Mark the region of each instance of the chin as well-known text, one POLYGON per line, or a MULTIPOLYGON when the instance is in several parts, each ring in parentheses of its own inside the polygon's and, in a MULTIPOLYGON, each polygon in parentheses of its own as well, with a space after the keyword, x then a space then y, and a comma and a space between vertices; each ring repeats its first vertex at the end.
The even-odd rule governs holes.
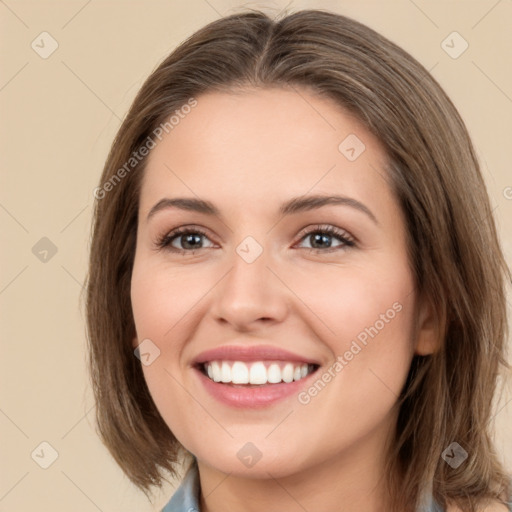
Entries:
POLYGON ((266 449, 259 450, 255 444, 248 442, 237 448, 233 457, 231 450, 223 451, 217 455, 210 450, 204 458, 199 455, 195 455, 200 462, 209 466, 216 470, 235 477, 261 479, 276 478, 282 478, 288 476, 301 470, 302 466, 296 459, 296 453, 293 452, 276 454, 272 449, 273 453, 266 453, 266 449))

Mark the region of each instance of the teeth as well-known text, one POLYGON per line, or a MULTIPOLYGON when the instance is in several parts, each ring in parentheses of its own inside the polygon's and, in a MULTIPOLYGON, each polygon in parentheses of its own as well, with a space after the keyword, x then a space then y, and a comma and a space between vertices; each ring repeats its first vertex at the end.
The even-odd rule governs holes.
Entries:
POLYGON ((249 376, 249 382, 252 384, 267 384, 267 370, 262 362, 258 362, 251 365, 249 376))
POLYGON ((221 379, 221 370, 218 362, 214 361, 211 365, 211 370, 213 375, 213 379, 215 382, 219 382, 221 379))
POLYGON ((281 382, 281 372, 280 368, 278 364, 271 364, 268 369, 267 372, 267 382, 270 383, 277 383, 281 382))
POLYGON ((282 372, 282 378, 284 382, 288 383, 293 381, 293 377, 294 369, 292 364, 291 363, 287 363, 284 368, 282 372))
POLYGON ((231 369, 230 365, 226 362, 222 362, 220 373, 220 381, 224 383, 228 383, 231 382, 231 369))
POLYGON ((313 371, 313 366, 305 363, 300 364, 288 362, 288 363, 277 362, 267 363, 260 361, 248 363, 237 361, 213 361, 204 364, 204 368, 209 378, 216 382, 239 384, 243 384, 262 385, 270 383, 279 383, 283 381, 288 383, 302 379, 313 371))
MULTIPOLYGON (((231 371, 231 382, 235 384, 245 384, 249 383, 249 371, 247 365, 242 362, 237 361, 233 365, 231 371)), ((223 365, 228 363, 223 362, 223 365)))

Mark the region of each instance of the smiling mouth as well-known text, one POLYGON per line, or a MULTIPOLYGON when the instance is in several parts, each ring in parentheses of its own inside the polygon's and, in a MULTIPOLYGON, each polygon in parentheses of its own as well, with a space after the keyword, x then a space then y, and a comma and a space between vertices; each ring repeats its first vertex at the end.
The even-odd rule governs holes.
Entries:
POLYGON ((282 361, 251 361, 253 362, 239 361, 216 360, 203 363, 196 366, 197 369, 213 382, 229 385, 233 387, 257 387, 275 384, 288 383, 301 380, 313 373, 319 368, 319 365, 313 364, 282 361))

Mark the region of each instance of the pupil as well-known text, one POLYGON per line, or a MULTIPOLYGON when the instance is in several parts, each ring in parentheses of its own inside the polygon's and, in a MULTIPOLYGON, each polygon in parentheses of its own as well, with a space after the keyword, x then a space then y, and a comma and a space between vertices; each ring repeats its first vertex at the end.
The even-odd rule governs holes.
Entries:
POLYGON ((190 249, 191 248, 196 248, 196 246, 190 244, 188 240, 195 239, 196 243, 199 244, 200 242, 200 236, 198 235, 193 234, 189 234, 182 237, 182 241, 185 240, 185 243, 181 244, 183 245, 183 247, 187 248, 188 245, 190 249))
POLYGON ((315 245, 318 241, 325 244, 324 246, 330 247, 331 245, 328 241, 328 240, 330 237, 330 235, 319 234, 313 234, 314 240, 315 245))

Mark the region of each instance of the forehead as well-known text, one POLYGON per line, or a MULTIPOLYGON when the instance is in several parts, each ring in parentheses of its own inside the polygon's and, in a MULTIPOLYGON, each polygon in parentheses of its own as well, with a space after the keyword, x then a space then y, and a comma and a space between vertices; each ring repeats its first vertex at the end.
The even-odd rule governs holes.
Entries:
POLYGON ((142 186, 141 209, 147 210, 152 202, 164 194, 210 197, 213 193, 221 201, 232 202, 236 197, 245 204, 257 202, 280 201, 285 197, 309 193, 330 193, 334 190, 369 200, 376 187, 386 188, 384 176, 385 153, 377 138, 367 131, 359 121, 330 99, 320 97, 304 89, 274 89, 247 89, 224 93, 216 92, 197 97, 197 104, 170 129, 149 155, 142 186))

